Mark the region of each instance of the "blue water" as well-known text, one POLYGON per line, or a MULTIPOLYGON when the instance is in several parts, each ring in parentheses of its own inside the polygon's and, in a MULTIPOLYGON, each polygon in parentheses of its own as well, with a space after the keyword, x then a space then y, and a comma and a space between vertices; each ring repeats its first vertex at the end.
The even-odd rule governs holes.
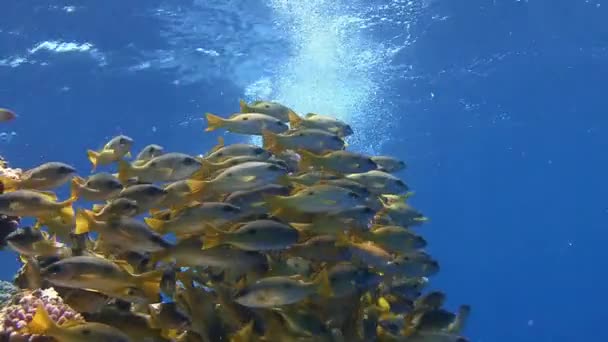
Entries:
MULTIPOLYGON (((432 287, 446 290, 452 310, 462 303, 472 304, 473 312, 465 335, 478 342, 608 341, 608 330, 604 328, 608 276, 607 221, 608 165, 604 148, 608 147, 605 83, 608 78, 608 2, 601 0, 516 1, 512 0, 423 1, 303 0, 179 1, 95 1, 3 1, 0 25, 0 106, 16 110, 19 120, 0 126, 0 152, 15 166, 27 168, 52 159, 74 164, 83 175, 90 169, 84 150, 97 147, 110 137, 122 132, 135 138, 138 149, 149 143, 159 143, 167 149, 199 154, 214 145, 218 134, 203 134, 202 115, 206 110, 224 115, 236 110, 238 98, 268 98, 282 101, 300 111, 332 113, 352 123, 358 135, 350 141, 351 149, 397 155, 411 165, 403 176, 416 192, 413 203, 432 219, 421 231, 429 242, 429 250, 440 262, 443 270, 431 280, 432 287)), ((18 266, 13 253, 0 252, 1 279, 10 279, 18 266)))

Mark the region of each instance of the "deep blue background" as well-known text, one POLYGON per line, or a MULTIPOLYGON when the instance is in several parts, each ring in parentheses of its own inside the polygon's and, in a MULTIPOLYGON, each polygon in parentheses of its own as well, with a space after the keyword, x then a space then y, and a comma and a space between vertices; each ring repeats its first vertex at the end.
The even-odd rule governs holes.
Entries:
MULTIPOLYGON (((432 220, 419 231, 430 241, 429 250, 441 262, 442 272, 432 279, 432 287, 446 290, 451 309, 462 303, 472 304, 473 312, 466 334, 474 341, 496 342, 509 341, 608 341, 608 330, 604 328, 608 262, 607 237, 608 195, 606 151, 608 127, 606 85, 608 78, 608 5, 599 0, 515 1, 432 1, 412 30, 418 39, 392 62, 411 64, 414 77, 389 81, 377 96, 394 100, 407 115, 395 121, 382 152, 402 157, 411 166, 404 176, 417 193, 412 202, 432 220), (445 16, 446 20, 433 20, 435 15, 445 16)), ((29 167, 53 159, 73 164, 86 174, 89 169, 84 150, 97 147, 109 137, 122 132, 134 137, 139 147, 151 142, 188 153, 201 153, 215 143, 215 136, 202 134, 202 121, 180 126, 181 122, 206 111, 230 113, 245 90, 228 80, 209 79, 179 86, 172 83, 176 78, 171 69, 131 73, 124 70, 135 62, 136 51, 169 48, 165 39, 158 32, 162 24, 158 17, 147 15, 160 1, 132 1, 126 8, 123 1, 83 2, 74 14, 52 9, 42 1, 11 1, 2 4, 3 19, 0 23, 0 59, 21 54, 43 40, 90 42, 110 59, 106 66, 77 54, 36 54, 36 60, 47 60, 50 65, 24 64, 14 68, 0 66, 0 106, 12 108, 21 116, 15 122, 1 125, 0 130, 17 131, 17 138, 0 146, 0 152, 16 166, 29 167)), ((17 266, 13 253, 1 252, 2 279, 10 279, 17 266)))

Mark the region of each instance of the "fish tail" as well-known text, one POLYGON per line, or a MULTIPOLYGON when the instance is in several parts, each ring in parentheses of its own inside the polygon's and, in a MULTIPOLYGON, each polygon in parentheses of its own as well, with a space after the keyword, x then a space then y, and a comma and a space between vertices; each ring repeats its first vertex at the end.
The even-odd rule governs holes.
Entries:
POLYGON ((166 221, 157 218, 149 217, 145 217, 144 219, 145 223, 149 226, 155 231, 161 234, 162 234, 166 233, 165 222, 166 221))
POLYGON ((128 181, 132 172, 133 168, 128 162, 123 160, 119 160, 118 163, 118 177, 117 177, 121 183, 126 184, 127 184, 128 181))
POLYGON ((223 237, 225 233, 214 226, 210 224, 207 224, 208 228, 213 232, 209 234, 205 234, 203 238, 203 245, 202 249, 207 249, 223 244, 223 237))
POLYGON ((72 178, 70 186, 71 196, 77 198, 79 195, 83 186, 84 180, 83 178, 77 176, 72 178))
POLYGON ((300 163, 299 161, 300 170, 306 170, 318 163, 322 160, 322 156, 320 156, 305 150, 298 150, 298 154, 300 155, 300 163))
POLYGON ((303 119, 299 117, 296 113, 290 110, 288 113, 289 123, 291 128, 295 128, 300 126, 303 120, 303 119))
POLYGON ((263 195, 263 198, 266 203, 267 207, 269 208, 269 212, 275 212, 281 210, 284 206, 284 196, 274 195, 276 196, 268 195, 263 195))
POLYGON ((5 192, 14 191, 18 189, 19 183, 19 181, 8 177, 2 176, 0 176, 0 183, 2 183, 4 193, 5 192))
POLYGON ((263 147, 268 150, 274 153, 279 153, 282 149, 279 143, 278 136, 278 135, 272 132, 267 130, 263 130, 262 133, 263 143, 263 147))
POLYGON ((325 297, 329 297, 333 296, 333 291, 331 287, 331 284, 329 280, 328 273, 326 268, 325 268, 319 272, 315 277, 314 279, 314 283, 318 286, 318 293, 325 297))
POLYGON ((224 137, 220 136, 218 138, 218 143, 212 148, 210 153, 216 152, 218 150, 224 147, 225 145, 224 137))
POLYGON ((197 180, 203 180, 209 178, 214 169, 215 164, 212 163, 200 157, 199 162, 201 163, 201 167, 194 173, 190 176, 190 179, 197 180))
POLYGON ((160 292, 160 286, 164 272, 165 270, 157 269, 152 271, 136 275, 133 275, 138 283, 140 288, 144 291, 145 295, 156 302, 159 298, 160 292))
POLYGON ((86 233, 92 230, 95 226, 95 220, 93 216, 93 212, 86 210, 79 210, 76 214, 76 224, 74 234, 78 235, 86 233))
POLYGON ((249 108, 245 100, 241 99, 239 100, 240 112, 243 113, 247 113, 249 110, 249 108))
POLYGON ((209 183, 208 181, 190 179, 185 182, 190 190, 190 194, 193 195, 197 195, 203 192, 207 187, 209 183))
POLYGON ((250 322, 245 325, 231 336, 229 340, 231 342, 248 342, 253 340, 253 334, 254 320, 251 320, 250 322))
POLYGON ((59 217, 64 221, 62 222, 73 222, 75 214, 74 209, 72 205, 77 199, 77 197, 70 197, 70 198, 62 202, 57 202, 60 206, 59 213, 58 212, 59 217))
POLYGON ((31 321, 27 325, 24 330, 26 329, 30 334, 47 335, 52 335, 52 332, 58 329, 58 327, 54 321, 52 320, 47 311, 42 303, 39 303, 34 316, 31 321))
POLYGON ((222 118, 218 116, 211 113, 206 113, 205 115, 208 123, 208 127, 204 130, 207 131, 211 131, 215 130, 224 126, 224 124, 225 120, 222 118))
POLYGON ((453 333, 460 333, 463 329, 467 319, 470 313, 471 307, 468 305, 461 305, 458 310, 456 317, 456 318, 447 328, 448 332, 453 333))
POLYGON ((99 160, 100 153, 92 150, 88 150, 87 153, 88 158, 92 164, 93 166, 92 172, 93 171, 95 171, 97 167, 98 163, 98 158, 99 160))

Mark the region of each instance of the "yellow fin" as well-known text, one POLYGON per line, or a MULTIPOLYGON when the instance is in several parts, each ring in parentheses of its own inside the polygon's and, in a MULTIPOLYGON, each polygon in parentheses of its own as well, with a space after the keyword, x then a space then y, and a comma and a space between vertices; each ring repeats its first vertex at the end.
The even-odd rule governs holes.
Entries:
POLYGON ((263 143, 263 147, 268 150, 274 153, 279 153, 282 149, 278 142, 277 134, 267 130, 263 130, 262 133, 263 143))
POLYGON ((205 115, 208 123, 208 127, 204 130, 207 131, 212 131, 222 127, 224 124, 225 120, 222 118, 218 116, 211 113, 206 113, 205 115))
POLYGON ((224 147, 225 146, 225 142, 223 137, 219 136, 218 139, 218 144, 213 147, 210 151, 210 153, 216 152, 218 150, 224 147))
POLYGON ((225 233, 214 226, 212 225, 208 225, 209 228, 215 232, 215 234, 206 234, 203 238, 203 244, 202 249, 207 249, 215 247, 219 245, 223 244, 223 236, 225 233))
POLYGON ((133 168, 127 161, 121 160, 118 163, 118 178, 122 184, 127 184, 128 181, 130 177, 130 173, 131 173, 133 168))
POLYGON ((92 150, 88 150, 87 153, 88 158, 92 164, 93 166, 92 171, 95 171, 97 167, 98 164, 98 160, 100 153, 92 150))
POLYGON ((164 226, 166 221, 151 217, 145 217, 144 219, 145 223, 149 226, 155 231, 160 233, 165 231, 164 226))
POLYGON ((8 177, 2 176, 0 176, 0 182, 3 184, 5 193, 6 192, 13 191, 19 188, 19 181, 8 177))
POLYGON ((380 297, 378 300, 378 306, 381 310, 381 311, 386 313, 390 312, 390 304, 384 297, 380 297))
POLYGON ((139 286, 144 292, 149 299, 156 301, 159 299, 160 291, 160 285, 164 272, 165 271, 161 269, 157 269, 152 271, 136 275, 132 274, 138 282, 139 286))
POLYGON ((70 184, 70 189, 71 197, 78 197, 83 186, 84 181, 85 180, 80 177, 76 176, 78 177, 73 177, 70 184))
POLYGON ((303 119, 298 116, 295 112, 291 111, 290 110, 288 114, 290 126, 291 128, 295 128, 301 125, 303 119))
POLYGON ((298 150, 297 152, 300 156, 300 160, 299 164, 300 170, 304 171, 312 166, 313 166, 319 162, 323 157, 310 152, 305 150, 298 150))
POLYGON ((325 297, 329 297, 333 296, 333 291, 329 280, 328 273, 326 268, 322 269, 317 275, 314 280, 314 283, 317 284, 319 293, 323 296, 325 297))
POLYGON ((191 194, 198 194, 202 192, 207 186, 210 182, 206 181, 197 180, 190 179, 185 182, 190 190, 191 194))
POLYGON ((29 322, 25 329, 30 333, 41 335, 58 328, 56 324, 50 317, 43 304, 41 302, 37 308, 34 316, 31 322, 29 322))
POLYGON ((248 342, 253 340, 253 330, 254 322, 252 319, 250 322, 245 325, 231 336, 229 341, 232 342, 248 342))
POLYGON ((85 210, 78 210, 76 217, 76 226, 74 232, 77 235, 83 234, 88 232, 92 230, 96 222, 93 216, 92 212, 85 210))
POLYGON ((241 114, 242 113, 247 113, 249 109, 249 108, 245 100, 241 99, 239 99, 239 105, 241 114))

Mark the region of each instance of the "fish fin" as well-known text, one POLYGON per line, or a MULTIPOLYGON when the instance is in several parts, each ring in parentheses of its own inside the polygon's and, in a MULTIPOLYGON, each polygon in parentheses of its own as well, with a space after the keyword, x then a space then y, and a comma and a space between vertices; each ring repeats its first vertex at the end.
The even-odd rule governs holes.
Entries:
POLYGON ((139 285, 139 287, 143 290, 147 297, 156 302, 159 298, 160 292, 160 285, 165 270, 159 269, 155 270, 136 275, 133 275, 137 281, 139 285))
POLYGON ((213 169, 214 164, 206 160, 201 158, 199 160, 201 164, 201 167, 189 177, 190 179, 199 180, 204 180, 210 177, 213 169))
POLYGON ((296 152, 300 155, 300 159, 299 166, 301 171, 304 171, 308 169, 319 162, 322 158, 322 156, 320 156, 305 150, 299 150, 296 152))
POLYGON ((92 150, 88 150, 87 153, 88 158, 92 164, 93 166, 92 171, 95 171, 98 165, 98 161, 100 154, 101 153, 92 150))
POLYGON ((223 237, 225 233, 213 225, 209 224, 207 224, 207 226, 212 232, 213 230, 213 234, 206 234, 203 238, 203 244, 202 249, 207 249, 215 247, 219 245, 223 244, 223 237))
POLYGON ((448 326, 447 331, 450 333, 459 333, 462 331, 470 313, 471 307, 468 305, 461 305, 458 310, 455 320, 448 326))
POLYGON ((93 216, 93 212, 86 210, 79 209, 76 214, 76 224, 74 232, 77 235, 83 234, 92 231, 95 226, 96 222, 93 216))
POLYGON ((131 158, 132 156, 132 155, 130 151, 126 151, 128 152, 124 154, 124 157, 127 158, 131 158))
POLYGON ((282 208, 284 200, 283 201, 284 196, 274 195, 276 196, 270 195, 262 195, 263 198, 268 207, 270 212, 273 212, 282 208))
POLYGON ((220 149, 224 147, 225 146, 225 142, 223 137, 219 136, 218 139, 218 144, 214 146, 211 150, 211 153, 215 152, 220 149))
POLYGON ((377 305, 382 313, 390 313, 390 304, 386 298, 382 297, 380 297, 377 302, 378 302, 377 305))
POLYGON ((254 181, 257 177, 258 176, 252 175, 245 175, 247 176, 242 176, 241 179, 243 182, 250 182, 254 181))
POLYGON ((62 202, 58 202, 59 205, 61 205, 58 216, 64 221, 62 222, 73 222, 75 215, 74 209, 72 205, 78 199, 75 197, 70 197, 70 198, 62 202))
POLYGON ((206 131, 213 131, 224 126, 224 123, 226 121, 222 118, 218 116, 211 113, 206 113, 205 115, 207 120, 208 126, 205 130, 206 131))
POLYGON ((262 133, 263 143, 263 147, 268 150, 274 153, 279 153, 282 149, 278 141, 278 135, 272 132, 267 130, 263 130, 262 133))
POLYGON ((333 290, 332 290, 328 275, 328 272, 326 268, 324 268, 315 276, 314 281, 314 283, 318 286, 318 290, 321 295, 325 297, 329 297, 333 296, 333 290))
POLYGON ((33 334, 44 335, 48 332, 58 328, 55 322, 51 318, 48 313, 43 304, 40 302, 37 308, 34 316, 31 321, 27 324, 26 328, 28 332, 33 334))
POLYGON ((199 193, 203 192, 210 182, 209 181, 205 181, 189 179, 190 180, 186 180, 186 183, 189 189, 191 194, 199 194, 199 193))
POLYGON ((9 177, 1 176, 0 177, 0 181, 3 185, 4 191, 6 192, 13 191, 18 189, 19 181, 20 180, 13 179, 9 177))
POLYGON ((248 342, 253 340, 253 334, 254 320, 251 320, 250 322, 245 325, 231 336, 229 340, 231 342, 248 342))
POLYGON ((102 210, 105 206, 104 204, 94 204, 91 211, 96 212, 96 213, 102 210))
POLYGON ((127 184, 128 181, 130 177, 129 174, 132 172, 133 168, 128 162, 123 160, 119 160, 118 163, 118 177, 117 177, 121 183, 126 184, 127 184))
POLYGON ((309 118, 319 115, 315 113, 308 113, 304 116, 307 118, 309 118))
POLYGON ((289 122, 291 128, 295 128, 301 125, 303 119, 299 117, 296 113, 290 110, 288 114, 289 122))
POLYGON ((164 233, 166 230, 164 226, 166 221, 151 217, 145 217, 144 219, 145 223, 149 226, 155 231, 159 233, 164 233))
POLYGON ((76 176, 78 177, 73 177, 71 181, 70 188, 71 196, 74 197, 78 197, 83 186, 84 180, 83 178, 76 176))
POLYGON ((249 108, 245 100, 241 99, 239 99, 239 105, 241 114, 242 113, 247 113, 249 110, 249 108))
POLYGON ((350 238, 346 234, 342 233, 341 234, 337 234, 336 238, 335 247, 349 247, 351 244, 350 238))

